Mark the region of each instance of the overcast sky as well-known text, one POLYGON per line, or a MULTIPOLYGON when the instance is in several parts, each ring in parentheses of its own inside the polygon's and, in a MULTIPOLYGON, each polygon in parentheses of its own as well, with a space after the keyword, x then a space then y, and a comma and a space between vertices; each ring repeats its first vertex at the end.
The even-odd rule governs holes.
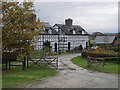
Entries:
POLYGON ((118 2, 36 2, 34 6, 37 11, 40 10, 37 14, 37 17, 39 17, 41 21, 48 22, 52 25, 56 24, 63 24, 65 19, 69 18, 73 19, 73 24, 75 25, 79 25, 84 28, 84 29, 90 33, 95 32, 110 33, 114 33, 118 32, 118 2))

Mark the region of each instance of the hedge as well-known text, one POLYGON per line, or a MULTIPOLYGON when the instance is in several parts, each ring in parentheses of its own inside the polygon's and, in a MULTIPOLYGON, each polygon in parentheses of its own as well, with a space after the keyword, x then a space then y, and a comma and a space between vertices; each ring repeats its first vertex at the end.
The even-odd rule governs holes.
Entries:
POLYGON ((87 58, 87 56, 94 57, 120 57, 120 55, 116 54, 106 53, 92 53, 87 51, 83 51, 82 53, 82 57, 87 58))

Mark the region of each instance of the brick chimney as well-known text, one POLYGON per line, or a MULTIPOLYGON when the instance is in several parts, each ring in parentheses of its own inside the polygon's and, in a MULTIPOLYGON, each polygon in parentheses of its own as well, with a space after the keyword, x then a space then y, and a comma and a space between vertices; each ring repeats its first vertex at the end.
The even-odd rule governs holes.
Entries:
POLYGON ((72 26, 72 24, 73 20, 69 18, 67 19, 65 19, 65 25, 70 26, 68 27, 72 26))

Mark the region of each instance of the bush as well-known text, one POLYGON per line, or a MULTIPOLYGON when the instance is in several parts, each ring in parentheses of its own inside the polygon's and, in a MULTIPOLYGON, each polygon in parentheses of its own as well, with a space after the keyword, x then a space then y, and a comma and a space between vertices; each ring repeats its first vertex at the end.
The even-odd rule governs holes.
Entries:
POLYGON ((85 52, 85 51, 81 53, 81 55, 83 58, 87 58, 87 57, 89 54, 89 52, 85 52))
POLYGON ((87 58, 87 56, 94 57, 116 57, 120 56, 120 54, 117 53, 113 51, 107 50, 103 48, 100 48, 92 50, 82 51, 82 56, 85 58, 87 58))
POLYGON ((120 54, 116 54, 104 53, 98 53, 86 52, 82 52, 82 56, 83 58, 87 58, 88 56, 91 57, 99 58, 103 58, 107 61, 112 62, 119 64, 120 64, 120 54))
POLYGON ((116 54, 104 53, 96 53, 86 52, 82 52, 82 56, 86 58, 87 56, 94 57, 118 57, 120 55, 116 54))
POLYGON ((17 59, 17 55, 13 53, 4 53, 2 56, 2 63, 4 64, 8 61, 16 61, 17 59))

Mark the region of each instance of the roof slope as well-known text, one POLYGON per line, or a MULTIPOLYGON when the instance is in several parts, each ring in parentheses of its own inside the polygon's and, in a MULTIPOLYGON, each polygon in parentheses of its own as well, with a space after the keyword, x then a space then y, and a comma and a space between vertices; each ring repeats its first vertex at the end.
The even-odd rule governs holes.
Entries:
POLYGON ((52 30, 52 34, 58 34, 58 33, 53 27, 49 28, 52 30))
MULTIPOLYGON (((52 31, 52 34, 58 34, 56 30, 48 23, 46 22, 42 22, 42 26, 46 29, 48 29, 52 31)), ((41 34, 49 34, 49 33, 45 31, 41 34)))
POLYGON ((59 24, 54 24, 56 25, 60 28, 61 28, 62 31, 66 34, 72 34, 71 31, 70 33, 68 29, 70 29, 67 25, 59 24))
POLYGON ((80 31, 84 31, 84 29, 79 25, 73 25, 73 27, 76 31, 77 34, 81 34, 80 31))
POLYGON ((114 42, 115 38, 115 36, 96 36, 95 40, 93 41, 97 44, 112 44, 114 42))
POLYGON ((69 31, 71 30, 75 30, 76 34, 81 34, 80 30, 81 31, 85 31, 86 32, 80 25, 73 25, 70 27, 66 25, 62 24, 54 24, 56 25, 60 28, 61 28, 62 31, 66 34, 73 34, 69 31))

